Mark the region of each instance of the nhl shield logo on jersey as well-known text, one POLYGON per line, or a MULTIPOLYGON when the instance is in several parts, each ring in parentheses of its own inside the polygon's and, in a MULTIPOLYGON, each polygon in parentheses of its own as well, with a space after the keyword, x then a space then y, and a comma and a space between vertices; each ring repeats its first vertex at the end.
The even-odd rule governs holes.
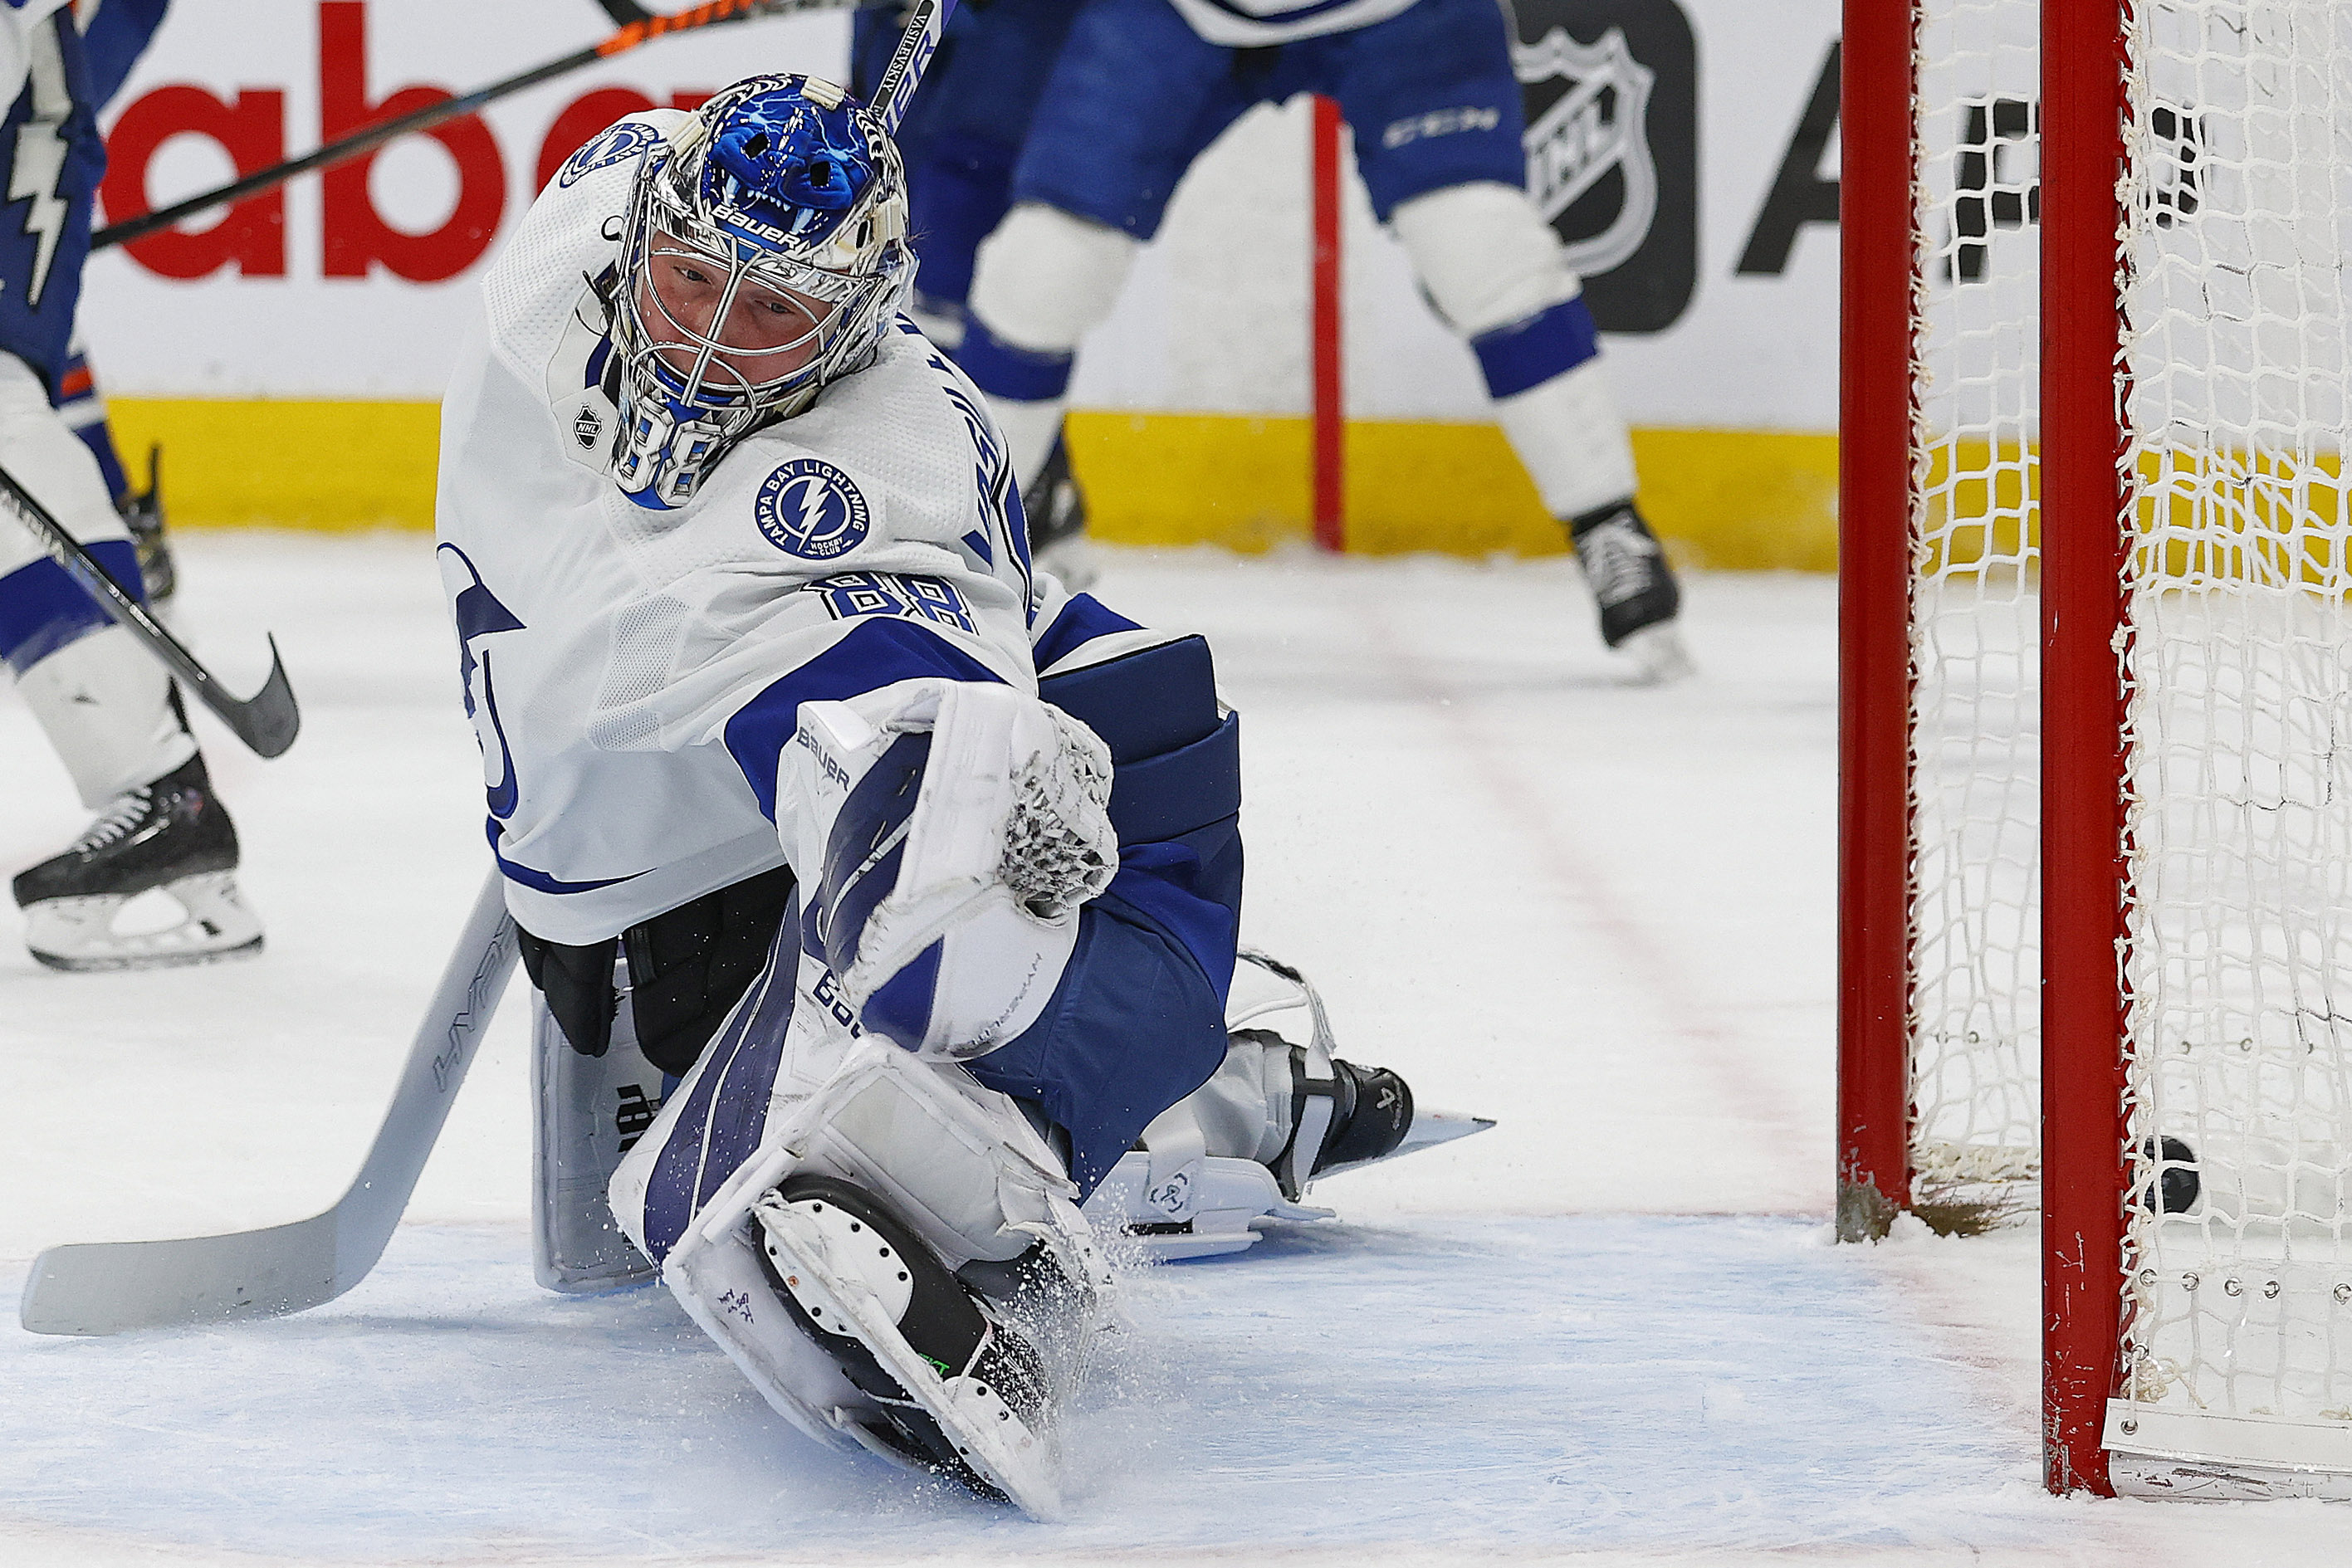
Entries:
POLYGON ((845 473, 817 458, 800 458, 781 465, 762 483, 755 501, 753 516, 762 534, 781 550, 810 560, 830 560, 844 555, 864 541, 870 529, 870 512, 863 495, 845 473))
POLYGON ((643 123, 619 123, 597 134, 572 154, 561 170, 557 181, 559 187, 568 189, 585 175, 631 158, 661 139, 658 131, 643 123))

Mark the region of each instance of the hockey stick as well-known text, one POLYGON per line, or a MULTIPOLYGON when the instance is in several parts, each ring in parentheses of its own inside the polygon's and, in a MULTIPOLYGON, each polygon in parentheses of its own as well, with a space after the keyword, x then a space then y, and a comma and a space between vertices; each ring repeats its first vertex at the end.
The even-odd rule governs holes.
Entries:
POLYGON ((273 662, 264 685, 250 699, 230 697, 208 671, 139 601, 114 580, 5 467, 0 467, 0 495, 20 521, 33 532, 45 551, 87 591, 107 613, 145 644, 245 745, 265 758, 279 756, 291 746, 299 729, 299 713, 273 638, 268 639, 273 662))
POLYGON ((676 14, 645 14, 600 42, 470 92, 371 125, 301 156, 246 175, 231 183, 151 212, 110 224, 91 235, 91 252, 136 241, 211 207, 233 203, 310 172, 339 164, 369 152, 389 141, 475 112, 488 104, 573 70, 618 56, 655 38, 721 24, 773 16, 853 7, 877 0, 710 0, 707 3, 676 14))
POLYGON ((46 1249, 36 1260, 19 1308, 23 1327, 39 1333, 83 1335, 284 1314, 323 1303, 349 1291, 370 1272, 394 1233, 509 977, 517 954, 517 929, 505 912, 501 875, 494 870, 478 897, 416 1035, 390 1106, 359 1175, 332 1207, 309 1218, 264 1229, 178 1239, 65 1245, 46 1249))
POLYGON ((915 0, 908 10, 898 47, 879 79, 869 108, 877 114, 886 133, 895 134, 937 49, 948 20, 954 11, 956 0, 915 0))

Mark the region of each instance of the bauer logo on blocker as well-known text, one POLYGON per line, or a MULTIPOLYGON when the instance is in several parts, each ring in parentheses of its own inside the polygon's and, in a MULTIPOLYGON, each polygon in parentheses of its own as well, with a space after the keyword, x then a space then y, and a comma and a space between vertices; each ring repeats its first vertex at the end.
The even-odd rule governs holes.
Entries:
POLYGON ((865 540, 870 529, 869 507, 853 481, 839 469, 817 458, 799 458, 778 466, 761 486, 753 510, 761 533, 781 550, 811 560, 830 560, 849 552, 865 540))

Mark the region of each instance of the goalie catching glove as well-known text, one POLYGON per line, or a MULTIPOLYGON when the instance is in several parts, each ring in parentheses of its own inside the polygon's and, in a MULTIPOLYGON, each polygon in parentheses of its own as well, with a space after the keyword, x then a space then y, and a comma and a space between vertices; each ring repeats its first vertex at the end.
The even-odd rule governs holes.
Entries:
POLYGON ((1118 868, 1118 841, 1108 817, 1112 768, 1108 753, 1090 730, 1056 708, 1009 687, 929 678, 905 681, 845 702, 807 702, 779 767, 780 831, 808 886, 818 946, 862 1027, 926 1058, 954 1061, 980 1056, 1020 1034, 1044 1012, 1077 940, 1079 906, 1107 887, 1118 868))

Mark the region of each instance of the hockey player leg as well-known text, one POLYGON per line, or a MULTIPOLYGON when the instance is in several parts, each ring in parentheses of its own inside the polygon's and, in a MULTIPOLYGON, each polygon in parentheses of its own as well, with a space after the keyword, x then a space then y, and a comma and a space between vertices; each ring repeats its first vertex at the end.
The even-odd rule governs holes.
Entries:
POLYGON ((1312 1181, 1486 1130, 1492 1120, 1421 1107, 1402 1077, 1389 1069, 1361 1066, 1338 1058, 1320 998, 1299 972, 1260 953, 1245 952, 1236 971, 1227 1012, 1230 1046, 1223 1062, 1207 1083, 1158 1117, 1087 1204, 1088 1216, 1108 1231, 1124 1231, 1163 1258, 1202 1257, 1244 1249, 1258 1239, 1253 1225, 1263 1218, 1320 1219, 1331 1211, 1303 1205, 1312 1181))
POLYGON ((160 445, 150 446, 144 489, 134 488, 116 448, 106 402, 88 359, 85 346, 78 332, 70 343, 56 406, 65 423, 90 452, 110 498, 135 548, 146 599, 160 614, 176 592, 176 569, 169 548, 160 495, 160 445))
POLYGON ((1017 205, 979 250, 960 363, 986 395, 1006 435, 1039 563, 1080 588, 1092 580, 1095 571, 1083 549, 1084 508, 1069 470, 1062 429, 1076 346, 1111 311, 1139 246, 1131 235, 1039 203, 1017 205))
POLYGON ((1594 323, 1555 235, 1519 188, 1484 181, 1445 186, 1397 205, 1390 221, 1442 315, 1471 342, 1505 430, 1549 507, 1568 529, 1600 612, 1604 641, 1630 655, 1645 678, 1663 681, 1688 673, 1690 664, 1674 625, 1681 596, 1669 563, 1634 503, 1635 472, 1626 427, 1600 356, 1594 323))
MULTIPOLYGON (((176 707, 168 676, 15 522, 0 522, 0 653, 16 672, 19 689, 67 767, 85 804, 102 812, 75 845, 14 879, 13 893, 27 914, 28 945, 42 963, 72 970, 194 963, 259 948, 262 930, 236 887, 237 839, 176 707), (122 924, 125 906, 135 897, 160 888, 175 917, 160 926, 122 924)), ((136 558, 89 455, 49 405, 46 390, 21 361, 0 354, 0 460, 48 507, 117 580, 135 591, 140 581, 136 558)))

